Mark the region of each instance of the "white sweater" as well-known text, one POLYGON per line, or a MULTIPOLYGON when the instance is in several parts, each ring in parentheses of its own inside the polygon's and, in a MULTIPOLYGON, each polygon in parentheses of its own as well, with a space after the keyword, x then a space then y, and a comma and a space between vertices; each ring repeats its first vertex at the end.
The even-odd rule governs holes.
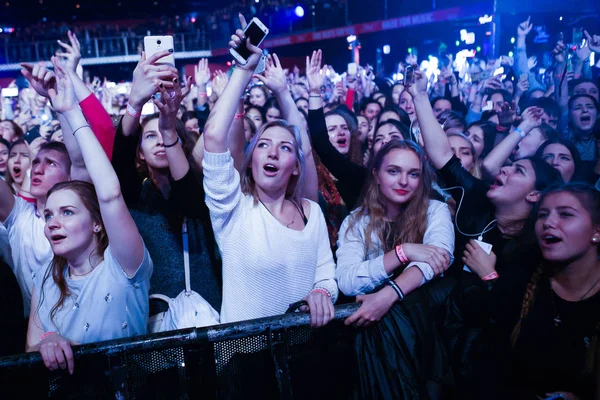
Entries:
MULTIPOLYGON (((392 276, 385 271, 383 260, 384 252, 377 235, 373 233, 371 237, 372 248, 367 253, 366 248, 365 232, 370 216, 364 216, 354 225, 352 230, 348 230, 350 221, 355 211, 345 219, 339 231, 337 256, 338 260, 336 274, 340 290, 349 297, 372 292, 392 276)), ((455 239, 454 228, 448 206, 440 201, 430 200, 427 212, 427 227, 423 240, 423 244, 436 246, 448 251, 452 264, 455 239)), ((412 262, 406 268, 415 267, 420 269, 423 274, 421 285, 434 278, 434 272, 429 264, 422 262, 412 262)))
POLYGON ((223 297, 220 322, 225 323, 276 315, 284 313, 290 304, 302 299, 314 288, 319 287, 330 291, 334 303, 339 290, 335 281, 335 265, 329 243, 325 219, 318 205, 312 201, 308 223, 301 232, 287 228, 274 218, 260 202, 255 205, 253 197, 242 194, 240 186, 240 177, 233 164, 233 160, 229 152, 218 154, 205 151, 203 160, 204 188, 216 240, 222 253, 223 263, 223 297))

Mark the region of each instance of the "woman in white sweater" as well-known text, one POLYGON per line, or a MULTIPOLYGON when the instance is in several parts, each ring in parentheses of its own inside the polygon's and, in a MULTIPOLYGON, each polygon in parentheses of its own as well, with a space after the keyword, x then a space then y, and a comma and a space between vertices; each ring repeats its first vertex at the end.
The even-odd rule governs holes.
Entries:
MULTIPOLYGON (((250 80, 261 56, 261 50, 246 41, 252 54, 247 63, 236 67, 225 90, 212 111, 205 127, 203 169, 206 198, 215 234, 223 259, 223 298, 220 319, 223 323, 282 314, 290 304, 302 299, 306 300, 311 314, 311 324, 316 327, 327 324, 334 316, 333 304, 338 294, 333 257, 329 247, 326 224, 319 206, 313 201, 301 198, 309 191, 312 198, 316 197, 314 162, 309 158, 310 144, 295 126, 281 120, 267 124, 255 135, 247 149, 240 178, 227 147, 227 132, 233 120, 243 116, 235 115, 237 102, 250 80)), ((265 76, 259 77, 275 94, 282 109, 297 110, 288 91, 283 71, 276 56, 268 59, 265 76)), ((232 37, 230 46, 239 47, 244 33, 239 29, 232 37)), ((283 114, 289 122, 295 122, 300 115, 283 114)))

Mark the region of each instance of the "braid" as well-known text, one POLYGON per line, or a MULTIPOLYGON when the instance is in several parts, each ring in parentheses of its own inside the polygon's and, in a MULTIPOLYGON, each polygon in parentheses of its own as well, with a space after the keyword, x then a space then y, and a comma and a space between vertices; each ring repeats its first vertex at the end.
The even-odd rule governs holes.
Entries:
POLYGON ((541 264, 532 275, 531 279, 527 287, 523 301, 521 311, 520 317, 518 322, 513 330, 511 337, 512 346, 514 347, 517 341, 520 331, 522 323, 529 313, 532 306, 534 302, 535 297, 535 293, 539 279, 542 274, 543 270, 543 266, 541 264))

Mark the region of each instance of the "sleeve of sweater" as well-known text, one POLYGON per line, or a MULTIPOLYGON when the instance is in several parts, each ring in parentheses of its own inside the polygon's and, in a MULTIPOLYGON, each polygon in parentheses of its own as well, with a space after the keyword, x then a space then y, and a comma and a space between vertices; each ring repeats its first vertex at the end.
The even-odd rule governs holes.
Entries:
POLYGON ((204 176, 203 184, 206 197, 205 201, 210 213, 212 223, 215 236, 220 237, 227 234, 227 231, 231 229, 231 222, 235 219, 237 212, 239 212, 242 195, 240 184, 240 175, 234 167, 233 159, 229 151, 222 153, 210 153, 205 150, 202 164, 204 176))
POLYGON ((355 194, 355 198, 349 198, 349 195, 344 196, 344 200, 350 209, 352 209, 360 194, 366 178, 366 169, 363 167, 352 162, 346 157, 337 151, 329 140, 323 109, 309 110, 308 117, 308 123, 312 144, 323 164, 341 184, 349 188, 349 191, 355 194))
POLYGON ((338 286, 335 279, 335 270, 336 266, 330 246, 327 228, 324 216, 319 206, 315 203, 312 203, 311 215, 313 218, 318 217, 319 221, 316 243, 317 243, 317 258, 318 262, 315 277, 315 281, 313 289, 320 288, 326 289, 331 295, 332 302, 335 303, 339 293, 338 286))
POLYGON ((346 296, 354 296, 366 293, 370 293, 386 281, 391 276, 386 273, 383 262, 383 255, 369 259, 370 254, 366 250, 364 233, 365 229, 364 218, 359 221, 350 229, 350 220, 354 217, 351 213, 343 222, 339 231, 338 240, 337 261, 336 278, 340 289, 346 296))
MULTIPOLYGON (((450 259, 450 266, 454 260, 453 254, 454 252, 455 236, 454 227, 449 209, 447 204, 435 200, 431 200, 427 213, 427 227, 423 239, 423 244, 428 245, 432 245, 445 250, 449 253, 450 259)), ((435 277, 434 271, 429 264, 422 262, 413 262, 408 265, 406 269, 413 267, 419 268, 423 275, 422 285, 435 277)))
POLYGON ((113 153, 118 155, 112 159, 112 165, 119 179, 123 196, 126 203, 129 206, 136 204, 139 199, 142 189, 143 180, 139 175, 136 168, 136 160, 137 145, 139 138, 139 134, 128 136, 123 135, 121 122, 119 124, 114 139, 113 153))
POLYGON ((90 125, 93 132, 110 160, 112 159, 114 140, 116 131, 111 118, 95 95, 92 92, 90 95, 79 103, 83 113, 90 125))

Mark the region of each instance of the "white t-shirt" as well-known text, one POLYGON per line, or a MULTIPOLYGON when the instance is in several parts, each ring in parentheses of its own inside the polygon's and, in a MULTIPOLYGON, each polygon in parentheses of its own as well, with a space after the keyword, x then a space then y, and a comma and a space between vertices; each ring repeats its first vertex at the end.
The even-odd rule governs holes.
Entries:
POLYGON ((3 224, 8 230, 9 243, 12 249, 13 269, 22 293, 25 317, 29 315, 31 296, 35 276, 43 272, 53 259, 53 254, 51 246, 44 234, 45 221, 37 212, 35 205, 15 195, 15 202, 12 211, 3 224))

